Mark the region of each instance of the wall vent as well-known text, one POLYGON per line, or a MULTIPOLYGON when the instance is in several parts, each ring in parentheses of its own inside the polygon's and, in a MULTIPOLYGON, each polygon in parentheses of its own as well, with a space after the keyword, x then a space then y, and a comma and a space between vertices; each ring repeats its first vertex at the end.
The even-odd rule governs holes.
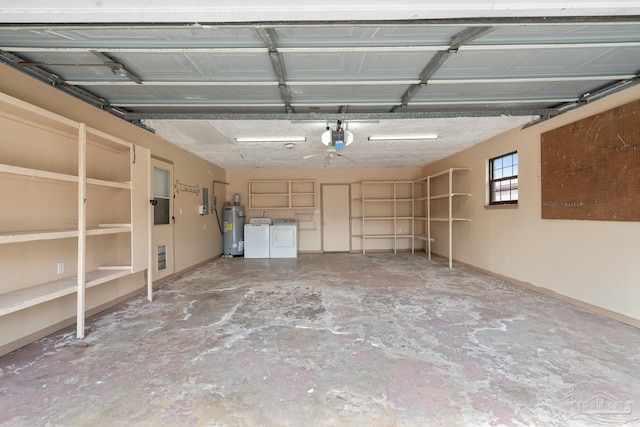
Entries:
POLYGON ((160 271, 166 268, 166 258, 167 260, 166 251, 166 245, 162 245, 158 246, 158 257, 157 270, 160 271))

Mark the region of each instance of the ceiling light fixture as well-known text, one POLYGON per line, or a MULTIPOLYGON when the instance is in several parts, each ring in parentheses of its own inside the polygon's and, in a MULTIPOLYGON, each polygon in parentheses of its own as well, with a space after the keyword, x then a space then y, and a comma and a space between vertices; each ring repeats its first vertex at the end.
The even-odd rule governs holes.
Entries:
POLYGON ((401 141, 403 140, 407 141, 420 140, 429 140, 438 139, 438 134, 425 134, 421 135, 383 135, 369 136, 368 139, 370 141, 397 141, 395 140, 401 141))
POLYGON ((350 131, 342 130, 338 131, 328 130, 322 133, 321 142, 325 145, 331 145, 337 139, 343 138, 344 145, 350 145, 353 141, 353 135, 350 131))
POLYGON ((345 147, 353 142, 353 134, 349 131, 345 130, 342 126, 341 120, 338 120, 336 130, 332 130, 327 124, 326 131, 322 133, 321 138, 321 142, 325 145, 330 147, 334 147, 336 151, 342 151, 345 147))
POLYGON ((263 142, 305 142, 307 137, 301 137, 295 136, 297 137, 239 137, 234 139, 238 143, 263 142))

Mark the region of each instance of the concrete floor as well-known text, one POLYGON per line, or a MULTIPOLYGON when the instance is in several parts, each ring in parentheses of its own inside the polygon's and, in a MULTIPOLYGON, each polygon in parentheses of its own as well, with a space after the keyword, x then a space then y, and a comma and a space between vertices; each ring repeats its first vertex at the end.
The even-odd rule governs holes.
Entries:
POLYGON ((449 271, 443 261, 427 261, 423 255, 303 254, 296 260, 221 258, 163 286, 149 304, 142 295, 90 319, 87 339, 76 342, 72 327, 0 358, 0 425, 7 426, 347 426, 525 426, 640 425, 640 330, 458 266, 449 271))

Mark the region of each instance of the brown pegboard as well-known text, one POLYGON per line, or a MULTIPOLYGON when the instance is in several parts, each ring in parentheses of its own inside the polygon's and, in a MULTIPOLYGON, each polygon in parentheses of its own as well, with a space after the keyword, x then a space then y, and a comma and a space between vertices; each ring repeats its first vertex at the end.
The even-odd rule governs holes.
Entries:
POLYGON ((640 99, 609 111, 595 115, 542 134, 541 141, 542 219, 611 220, 622 221, 640 221, 640 99))

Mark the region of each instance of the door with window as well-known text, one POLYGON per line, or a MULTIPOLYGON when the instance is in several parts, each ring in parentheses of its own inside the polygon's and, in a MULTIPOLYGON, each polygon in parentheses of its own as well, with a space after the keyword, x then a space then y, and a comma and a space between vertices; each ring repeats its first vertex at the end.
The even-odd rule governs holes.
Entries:
POLYGON ((321 190, 322 196, 322 236, 323 252, 350 252, 351 231, 350 226, 350 185, 346 184, 323 184, 321 190))
POLYGON ((174 250, 173 246, 174 234, 173 195, 173 164, 154 158, 153 157, 152 162, 153 214, 152 247, 152 261, 153 277, 154 281, 170 275, 174 272, 174 250))

